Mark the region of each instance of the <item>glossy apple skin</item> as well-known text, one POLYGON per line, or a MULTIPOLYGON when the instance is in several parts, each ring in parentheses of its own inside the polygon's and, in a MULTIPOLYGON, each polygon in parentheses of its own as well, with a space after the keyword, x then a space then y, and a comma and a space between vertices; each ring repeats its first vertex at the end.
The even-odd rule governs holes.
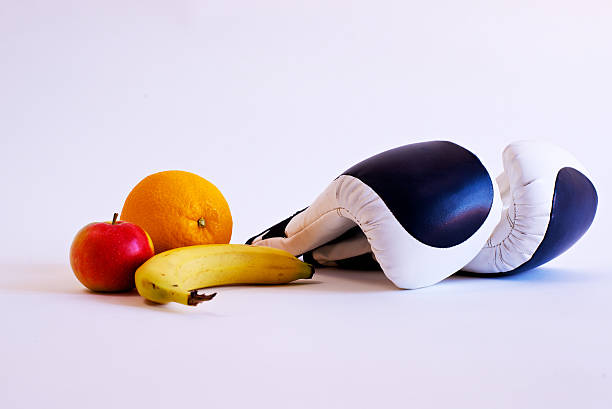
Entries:
POLYGON ((91 223, 82 228, 76 235, 70 248, 70 261, 74 274, 83 285, 93 291, 104 292, 128 291, 135 287, 134 277, 136 269, 148 259, 154 255, 153 243, 147 233, 140 226, 128 222, 118 221, 113 224, 109 222, 101 222, 91 223))

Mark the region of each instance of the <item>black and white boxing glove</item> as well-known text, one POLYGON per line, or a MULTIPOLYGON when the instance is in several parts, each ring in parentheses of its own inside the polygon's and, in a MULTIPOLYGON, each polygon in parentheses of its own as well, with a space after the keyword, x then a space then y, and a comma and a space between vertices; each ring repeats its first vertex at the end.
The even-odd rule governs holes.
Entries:
POLYGON ((521 141, 510 144, 502 154, 504 172, 496 178, 503 204, 502 218, 479 254, 463 268, 464 271, 484 275, 507 275, 535 268, 553 259, 571 247, 589 228, 594 218, 598 202, 597 193, 584 166, 570 153, 552 144, 533 141, 521 141))
POLYGON ((472 152, 451 142, 436 141, 407 145, 378 154, 357 164, 335 179, 310 206, 251 239, 246 243, 283 249, 297 256, 301 255, 322 265, 339 265, 343 266, 375 260, 390 280, 401 288, 418 288, 436 283, 452 274, 468 263, 480 250, 499 221, 501 210, 501 201, 497 188, 485 166, 472 152))
POLYGON ((597 205, 597 194, 583 167, 568 153, 554 146, 535 142, 518 142, 507 147, 504 152, 504 173, 493 183, 486 168, 474 154, 450 142, 437 141, 408 145, 379 154, 356 165, 334 180, 311 206, 251 239, 247 243, 281 248, 320 265, 350 267, 379 266, 399 288, 416 288, 434 284, 461 269, 476 274, 496 275, 511 273, 533 268, 553 258, 571 246, 590 227, 597 205))

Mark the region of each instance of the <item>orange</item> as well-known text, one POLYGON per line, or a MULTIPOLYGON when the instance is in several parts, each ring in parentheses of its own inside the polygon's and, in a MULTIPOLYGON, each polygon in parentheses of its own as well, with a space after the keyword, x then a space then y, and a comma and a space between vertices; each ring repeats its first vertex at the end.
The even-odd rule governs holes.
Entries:
POLYGON ((179 247, 202 244, 225 244, 230 242, 233 223, 228 203, 215 185, 196 174, 184 171, 162 171, 148 176, 136 185, 129 194, 122 209, 121 220, 137 224, 150 234, 156 253, 179 247))

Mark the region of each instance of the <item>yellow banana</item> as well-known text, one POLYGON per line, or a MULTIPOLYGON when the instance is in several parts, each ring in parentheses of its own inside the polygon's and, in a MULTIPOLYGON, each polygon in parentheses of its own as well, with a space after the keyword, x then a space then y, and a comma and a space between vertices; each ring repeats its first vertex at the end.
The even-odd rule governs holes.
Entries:
POLYGON ((140 295, 151 301, 158 303, 167 303, 172 301, 188 305, 194 305, 213 298, 216 293, 210 295, 198 294, 199 289, 210 287, 234 284, 281 284, 304 278, 311 278, 314 272, 312 265, 302 262, 289 253, 282 250, 266 247, 235 244, 217 244, 215 245, 200 245, 177 248, 155 255, 138 268, 135 275, 136 287, 140 295))

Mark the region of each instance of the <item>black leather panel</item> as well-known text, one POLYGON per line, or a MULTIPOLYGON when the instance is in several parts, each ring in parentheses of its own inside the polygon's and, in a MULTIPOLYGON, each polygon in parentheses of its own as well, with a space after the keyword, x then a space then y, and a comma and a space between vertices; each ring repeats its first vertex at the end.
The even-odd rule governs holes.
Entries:
POLYGON ((358 178, 374 190, 382 199, 401 225, 414 237, 421 242, 432 247, 445 248, 460 244, 473 235, 485 221, 490 211, 493 200, 493 185, 487 170, 475 155, 461 146, 445 141, 435 141, 407 145, 378 154, 355 165, 342 174, 358 178))

